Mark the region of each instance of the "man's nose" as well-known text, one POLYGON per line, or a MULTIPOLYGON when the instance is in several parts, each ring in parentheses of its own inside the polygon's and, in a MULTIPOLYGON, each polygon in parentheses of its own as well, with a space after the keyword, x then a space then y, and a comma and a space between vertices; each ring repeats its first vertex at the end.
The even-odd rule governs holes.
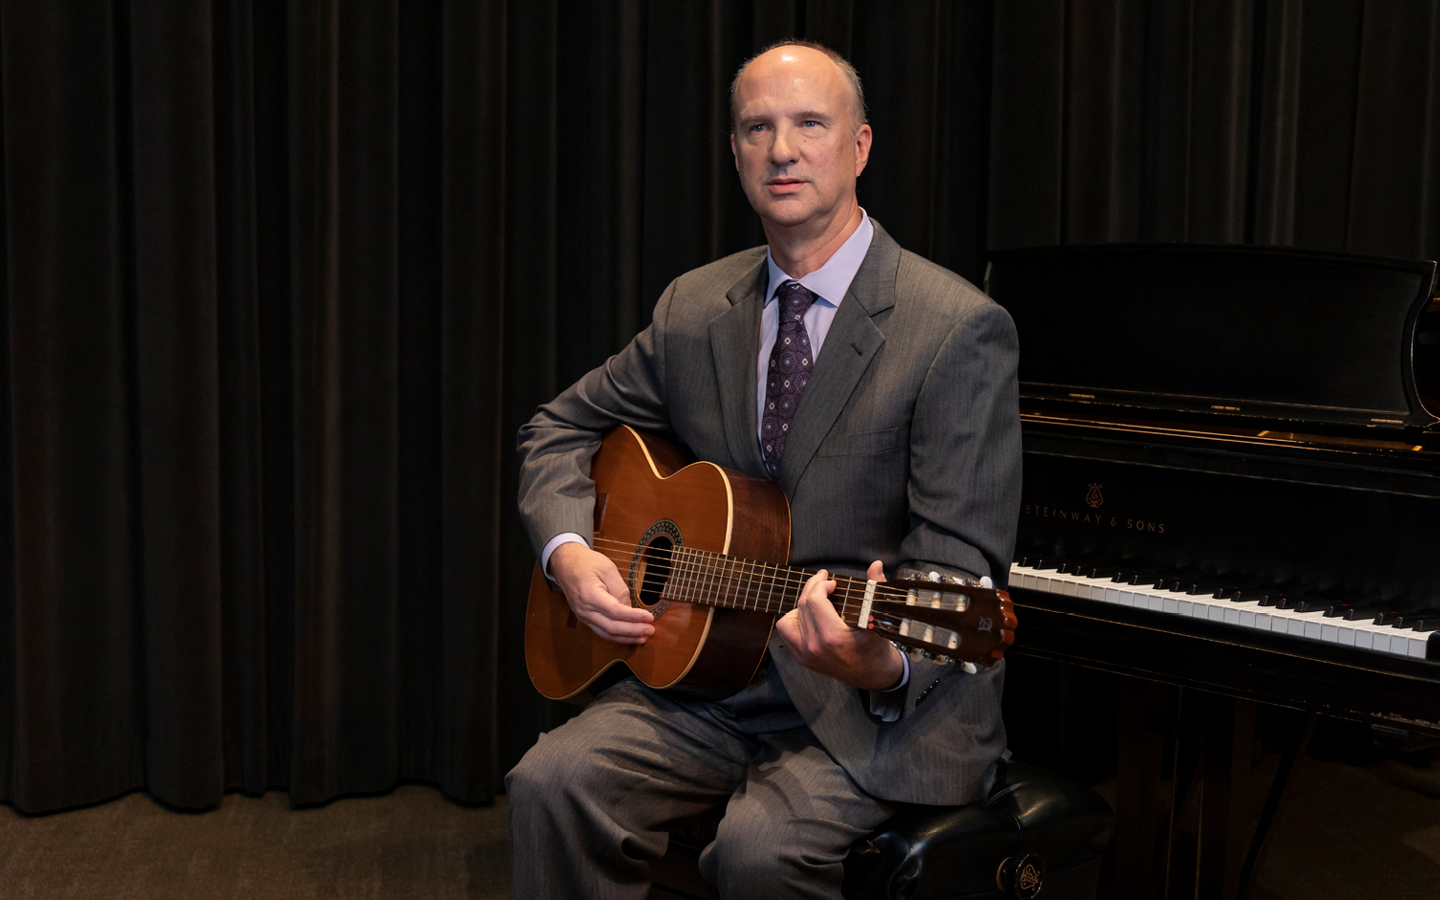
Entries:
POLYGON ((793 129, 783 124, 775 128, 770 149, 770 160, 773 165, 782 166, 787 165, 795 161, 795 144, 793 129))

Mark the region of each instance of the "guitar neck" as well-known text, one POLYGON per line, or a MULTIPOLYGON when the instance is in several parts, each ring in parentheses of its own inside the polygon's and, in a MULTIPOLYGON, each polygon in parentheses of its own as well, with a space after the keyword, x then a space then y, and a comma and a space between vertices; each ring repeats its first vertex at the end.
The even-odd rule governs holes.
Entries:
MULTIPOLYGON (((679 601, 721 608, 753 611, 780 616, 795 608, 804 586, 816 571, 739 559, 683 547, 673 553, 669 579, 660 595, 661 600, 679 601)), ((830 598, 843 620, 852 625, 865 627, 858 619, 869 584, 866 580, 832 576, 838 585, 830 598)))

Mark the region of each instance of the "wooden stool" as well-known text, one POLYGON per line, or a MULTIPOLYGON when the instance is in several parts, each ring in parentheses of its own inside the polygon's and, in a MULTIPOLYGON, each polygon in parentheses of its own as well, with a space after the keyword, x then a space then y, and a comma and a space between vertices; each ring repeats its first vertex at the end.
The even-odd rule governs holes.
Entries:
MULTIPOLYGON (((1087 786, 1052 772, 1015 761, 1001 761, 992 793, 983 802, 962 807, 908 806, 853 847, 845 862, 844 896, 853 900, 954 900, 975 898, 1034 897, 1043 886, 1043 900, 1073 900, 1095 898, 1102 857, 1113 833, 1113 815, 1106 801, 1087 786)), ((653 866, 652 898, 718 898, 715 889, 698 876, 698 853, 714 838, 722 808, 672 828, 669 852, 653 866)))

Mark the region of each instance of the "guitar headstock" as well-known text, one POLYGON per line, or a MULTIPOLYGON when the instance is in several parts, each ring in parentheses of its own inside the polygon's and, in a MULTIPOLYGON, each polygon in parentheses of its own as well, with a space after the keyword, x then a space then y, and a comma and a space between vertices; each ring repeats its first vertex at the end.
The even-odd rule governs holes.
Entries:
POLYGON ((872 599, 868 608, 868 622, 861 625, 904 647, 923 658, 963 665, 969 671, 977 671, 977 666, 990 666, 1001 659, 1013 641, 1017 620, 1008 593, 987 586, 963 582, 932 573, 931 580, 910 579, 885 582, 883 594, 872 599))

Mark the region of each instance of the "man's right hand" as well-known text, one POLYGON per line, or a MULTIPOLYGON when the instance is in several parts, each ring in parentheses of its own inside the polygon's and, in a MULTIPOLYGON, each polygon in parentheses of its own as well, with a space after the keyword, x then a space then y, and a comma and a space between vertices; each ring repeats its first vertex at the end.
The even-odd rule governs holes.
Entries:
POLYGON ((614 563, 607 557, 581 543, 569 542, 555 548, 548 561, 551 576, 559 585, 577 618, 603 638, 619 643, 642 644, 654 633, 653 615, 645 609, 632 606, 627 588, 614 563))

